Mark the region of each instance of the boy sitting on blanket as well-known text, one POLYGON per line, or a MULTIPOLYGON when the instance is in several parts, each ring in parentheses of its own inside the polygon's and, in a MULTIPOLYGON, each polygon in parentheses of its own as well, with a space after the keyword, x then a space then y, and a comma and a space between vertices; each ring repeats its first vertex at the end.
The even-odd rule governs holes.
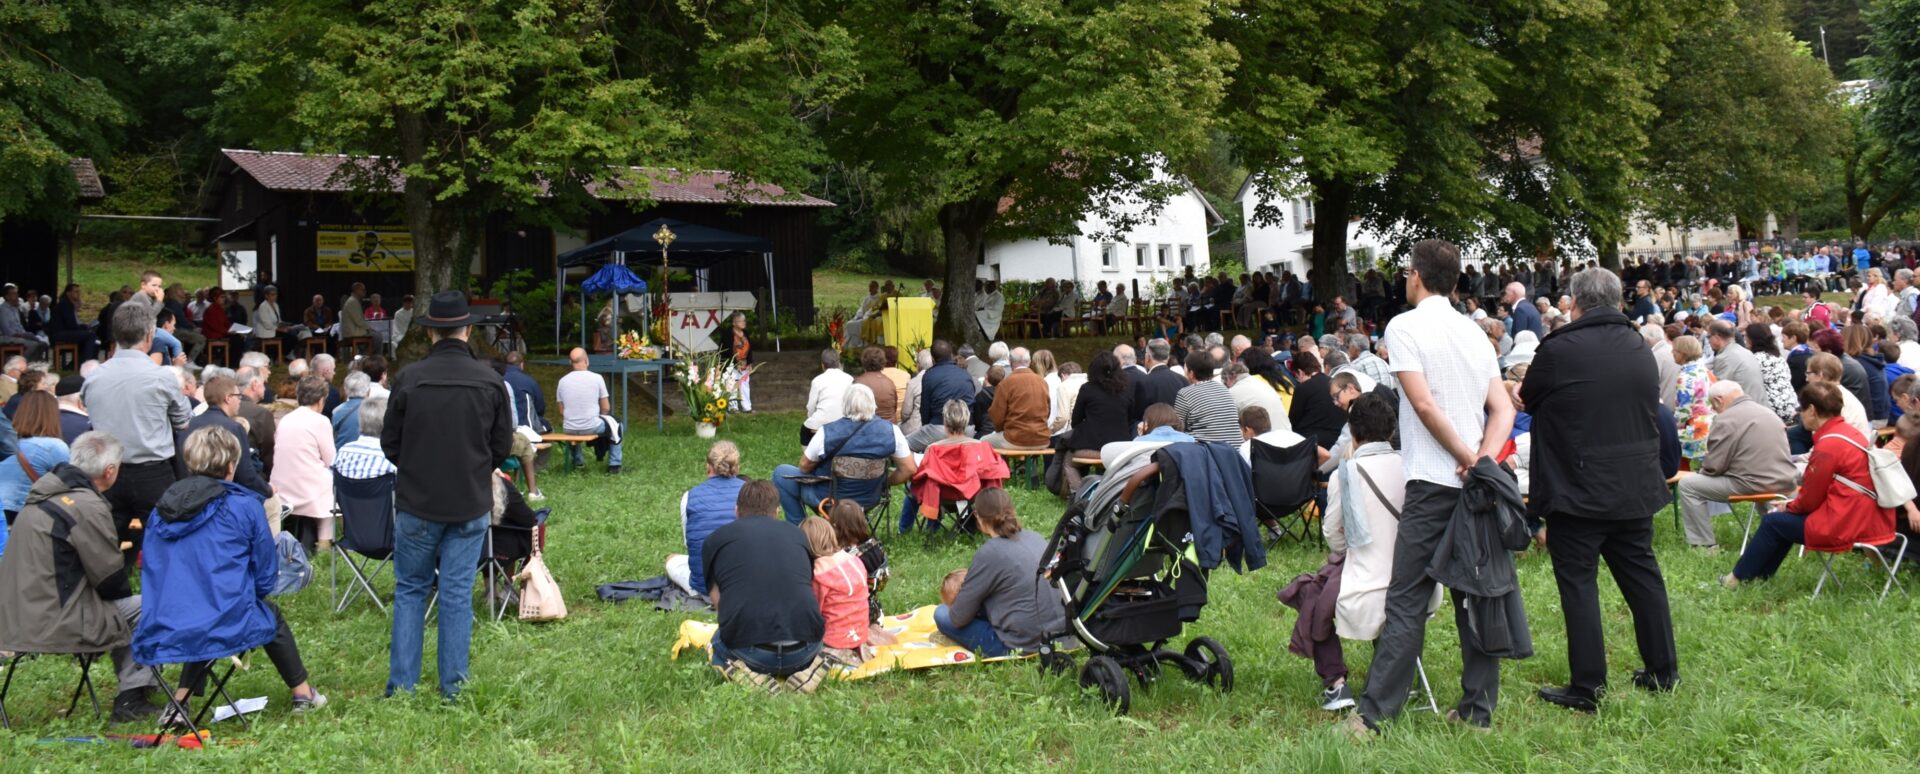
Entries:
POLYGON ((814 559, 807 539, 800 529, 780 518, 778 492, 770 481, 760 480, 743 483, 737 501, 737 520, 714 531, 701 548, 710 600, 718 611, 718 628, 711 640, 712 663, 727 678, 775 691, 788 690, 811 693, 828 671, 820 656, 825 624, 813 592, 814 559))

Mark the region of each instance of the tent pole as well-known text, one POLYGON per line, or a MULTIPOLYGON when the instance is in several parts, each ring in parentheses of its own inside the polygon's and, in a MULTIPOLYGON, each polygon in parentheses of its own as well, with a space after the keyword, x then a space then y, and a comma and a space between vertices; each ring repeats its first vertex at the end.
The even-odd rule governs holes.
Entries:
POLYGON ((776 353, 781 352, 781 341, 778 333, 777 320, 779 307, 778 302, 777 283, 775 278, 772 252, 763 253, 770 293, 770 302, 773 313, 776 335, 776 353))
POLYGON ((560 340, 563 317, 564 277, 564 269, 560 266, 557 256, 555 262, 556 270, 555 293, 555 334, 554 338, 556 353, 560 346, 560 340))

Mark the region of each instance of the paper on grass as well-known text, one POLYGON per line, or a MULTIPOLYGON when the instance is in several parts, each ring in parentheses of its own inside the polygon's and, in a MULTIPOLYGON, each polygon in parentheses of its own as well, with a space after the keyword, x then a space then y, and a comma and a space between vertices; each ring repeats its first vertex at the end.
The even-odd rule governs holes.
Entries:
POLYGON ((219 706, 213 711, 213 722, 219 722, 243 714, 250 714, 264 710, 268 705, 269 701, 266 696, 252 698, 240 699, 233 704, 219 706))

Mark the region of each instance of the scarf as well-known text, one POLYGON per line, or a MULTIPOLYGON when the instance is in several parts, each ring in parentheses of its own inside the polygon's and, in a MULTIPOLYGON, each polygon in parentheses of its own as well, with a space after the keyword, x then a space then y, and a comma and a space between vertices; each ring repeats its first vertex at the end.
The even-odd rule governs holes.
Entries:
MULTIPOLYGON (((1371 543, 1372 538, 1363 506, 1364 499, 1356 483, 1364 485, 1364 481, 1356 482, 1354 469, 1360 459, 1372 456, 1395 453, 1390 443, 1382 442, 1370 442, 1357 447, 1339 467, 1338 472, 1342 489, 1343 527, 1349 549, 1363 547, 1371 543)), ((1367 487, 1367 496, 1372 495, 1372 488, 1367 487)))

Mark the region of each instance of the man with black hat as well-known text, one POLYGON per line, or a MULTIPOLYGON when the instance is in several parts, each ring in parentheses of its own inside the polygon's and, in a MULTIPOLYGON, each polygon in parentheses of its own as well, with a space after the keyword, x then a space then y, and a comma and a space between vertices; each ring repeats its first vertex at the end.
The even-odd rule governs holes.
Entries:
POLYGON ((69 374, 61 378, 56 385, 55 394, 59 403, 61 432, 63 440, 70 445, 81 435, 92 429, 91 419, 86 411, 80 394, 86 379, 76 374, 69 374))
POLYGON ((441 694, 452 699, 467 677, 472 621, 471 591, 493 502, 490 475, 509 456, 514 428, 508 397, 496 373, 469 350, 468 339, 478 316, 470 314, 466 296, 457 290, 437 292, 415 324, 428 329, 430 348, 428 356, 399 372, 393 383, 381 441, 384 453, 397 466, 394 568, 396 583, 387 694, 413 690, 421 675, 425 613, 434 584, 449 592, 439 595, 437 661, 441 694))

